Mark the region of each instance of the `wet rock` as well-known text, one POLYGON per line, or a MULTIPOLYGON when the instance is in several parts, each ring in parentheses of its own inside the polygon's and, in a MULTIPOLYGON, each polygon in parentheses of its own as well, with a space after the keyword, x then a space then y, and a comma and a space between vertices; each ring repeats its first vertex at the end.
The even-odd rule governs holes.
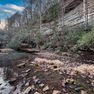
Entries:
POLYGON ((24 94, 29 94, 29 93, 32 89, 31 85, 30 87, 29 87, 23 92, 21 93, 24 94))
POLYGON ((25 64, 27 63, 22 63, 17 65, 18 68, 25 67, 25 64))
POLYGON ((54 90, 52 94, 60 94, 61 92, 57 90, 54 90))
POLYGON ((43 89, 44 92, 49 90, 50 88, 47 86, 46 85, 43 89))

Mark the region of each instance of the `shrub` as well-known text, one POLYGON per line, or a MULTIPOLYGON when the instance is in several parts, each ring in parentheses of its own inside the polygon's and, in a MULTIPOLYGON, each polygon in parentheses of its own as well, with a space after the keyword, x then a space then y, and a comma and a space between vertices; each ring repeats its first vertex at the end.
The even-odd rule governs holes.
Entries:
POLYGON ((13 49, 17 49, 16 50, 20 47, 23 40, 27 37, 29 33, 28 33, 24 31, 19 31, 21 32, 17 32, 10 41, 7 46, 8 47, 13 49))
POLYGON ((85 50, 89 49, 90 50, 94 50, 94 28, 91 28, 93 29, 85 34, 83 34, 83 35, 78 41, 77 45, 79 49, 85 50))
POLYGON ((37 44, 38 47, 42 46, 43 44, 44 46, 45 40, 44 34, 43 36, 40 31, 37 31, 35 34, 33 41, 37 44))
POLYGON ((83 28, 82 27, 80 28, 75 29, 65 30, 63 36, 64 36, 63 41, 64 48, 63 49, 67 50, 72 49, 73 51, 73 49, 77 43, 77 42, 85 32, 83 28))

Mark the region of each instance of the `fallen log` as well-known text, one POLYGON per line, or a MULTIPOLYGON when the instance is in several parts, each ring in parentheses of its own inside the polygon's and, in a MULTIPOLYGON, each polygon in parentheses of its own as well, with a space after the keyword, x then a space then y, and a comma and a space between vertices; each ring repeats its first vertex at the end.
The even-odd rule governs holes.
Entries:
POLYGON ((41 51, 37 49, 27 48, 20 48, 19 51, 29 53, 37 53, 41 51))

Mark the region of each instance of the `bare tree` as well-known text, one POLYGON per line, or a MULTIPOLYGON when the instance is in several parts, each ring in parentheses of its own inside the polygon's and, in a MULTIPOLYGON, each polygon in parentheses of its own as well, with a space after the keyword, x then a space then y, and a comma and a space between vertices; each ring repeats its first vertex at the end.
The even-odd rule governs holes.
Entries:
POLYGON ((87 0, 83 0, 83 10, 84 16, 84 20, 85 24, 84 22, 85 26, 85 30, 89 29, 88 28, 88 1, 87 0))

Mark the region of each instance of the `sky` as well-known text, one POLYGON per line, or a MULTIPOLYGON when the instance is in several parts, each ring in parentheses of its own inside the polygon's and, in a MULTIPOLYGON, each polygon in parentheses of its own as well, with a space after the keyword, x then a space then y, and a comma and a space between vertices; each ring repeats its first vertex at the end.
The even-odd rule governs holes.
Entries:
POLYGON ((24 9, 24 5, 22 0, 0 0, 0 20, 5 19, 12 16, 14 14, 18 11, 19 12, 23 11, 24 9))

